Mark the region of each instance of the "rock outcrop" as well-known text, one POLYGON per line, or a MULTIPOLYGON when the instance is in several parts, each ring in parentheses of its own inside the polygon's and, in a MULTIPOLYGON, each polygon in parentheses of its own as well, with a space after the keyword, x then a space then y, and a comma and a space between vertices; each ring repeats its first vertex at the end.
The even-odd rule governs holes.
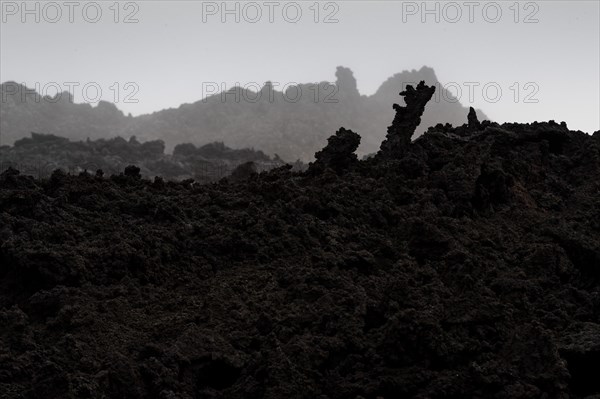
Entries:
POLYGON ((478 119, 477 113, 473 107, 470 107, 469 113, 468 116, 468 127, 472 129, 479 129, 481 125, 478 119))
POLYGON ((327 146, 322 150, 315 154, 316 161, 309 166, 309 170, 313 172, 329 168, 337 172, 340 172, 349 168, 353 165, 357 163, 358 159, 355 152, 360 143, 360 135, 344 128, 340 128, 335 134, 329 138, 327 146))
POLYGON ((435 91, 435 86, 426 86, 423 80, 417 85, 416 90, 412 85, 407 85, 405 90, 400 93, 404 98, 406 106, 401 106, 394 103, 393 108, 396 112, 392 125, 388 127, 386 139, 382 143, 378 155, 384 158, 392 159, 401 157, 406 151, 411 142, 411 139, 418 125, 420 125, 422 116, 426 105, 432 97, 435 91))
POLYGON ((357 81, 353 74, 352 70, 346 67, 338 66, 336 72, 336 85, 340 93, 345 97, 352 97, 356 98, 361 97, 357 86, 357 81))
POLYGON ((108 140, 89 140, 76 142, 54 135, 32 133, 30 137, 19 140, 12 146, 0 146, 0 172, 10 167, 19 167, 21 171, 41 178, 49 176, 53 170, 59 168, 72 174, 76 174, 85 170, 90 171, 101 169, 108 174, 120 173, 128 164, 135 164, 140 170, 141 175, 147 177, 160 176, 168 180, 182 180, 193 178, 200 182, 211 182, 230 174, 236 167, 246 162, 254 162, 257 168, 262 171, 283 165, 283 160, 276 158, 272 158, 257 150, 251 149, 232 149, 220 142, 211 143, 198 147, 190 143, 177 145, 172 155, 165 153, 165 145, 163 140, 140 142, 133 135, 129 140, 119 137, 108 140))
POLYGON ((600 135, 591 136, 554 121, 528 124, 481 122, 481 126, 438 124, 417 140, 408 141, 430 89, 420 86, 407 92, 407 107, 397 109, 397 120, 383 155, 359 161, 353 156, 360 137, 346 128, 335 133, 308 172, 294 173, 291 165, 204 185, 140 178, 137 168, 109 177, 53 172, 51 179, 34 179, 11 168, 0 175, 0 398, 19 398, 300 399, 391 398, 595 398, 599 397, 600 338, 600 135))
POLYGON ((433 102, 423 116, 422 125, 415 131, 415 136, 424 133, 427 127, 443 122, 460 124, 468 110, 438 80, 432 68, 426 67, 397 74, 385 81, 372 96, 359 94, 356 79, 349 68, 338 67, 335 73, 335 82, 326 81, 294 85, 266 82, 262 88, 250 85, 253 89, 241 87, 233 88, 225 95, 216 93, 190 104, 174 104, 172 108, 134 117, 126 116, 112 105, 102 102, 95 106, 74 103, 64 92, 59 101, 42 99, 32 90, 13 82, 8 82, 1 86, 3 102, 0 108, 0 143, 9 145, 35 131, 53 134, 73 140, 98 139, 109 139, 116 136, 127 137, 134 135, 141 141, 164 140, 168 154, 180 143, 191 143, 198 146, 222 140, 227 146, 235 148, 258 148, 271 157, 278 153, 284 160, 292 162, 298 159, 304 162, 312 162, 314 153, 324 146, 329 135, 341 126, 361 133, 361 144, 357 151, 361 156, 378 150, 391 118, 390 105, 396 101, 398 89, 422 81, 441 88, 438 98, 444 100, 433 102))

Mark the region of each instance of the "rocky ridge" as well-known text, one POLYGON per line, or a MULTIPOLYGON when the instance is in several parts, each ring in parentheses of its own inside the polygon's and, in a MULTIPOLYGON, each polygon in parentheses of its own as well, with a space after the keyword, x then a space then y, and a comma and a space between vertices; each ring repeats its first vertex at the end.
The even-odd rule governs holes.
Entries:
MULTIPOLYGON (((571 130, 563 123, 495 124, 469 113, 469 123, 456 127, 438 124, 410 144, 406 139, 423 103, 407 101, 407 107, 396 107, 397 114, 379 154, 360 162, 355 156, 358 134, 340 128, 305 173, 293 173, 288 166, 258 174, 248 167, 235 178, 207 185, 142 179, 137 168, 109 177, 54 173, 50 179, 36 180, 11 169, 0 176, 0 358, 0 398, 313 398, 484 397, 507 398, 596 398, 600 389, 595 373, 600 363, 600 131, 592 136, 571 130)), ((417 98, 427 98, 430 87, 423 84, 404 90, 417 98)))

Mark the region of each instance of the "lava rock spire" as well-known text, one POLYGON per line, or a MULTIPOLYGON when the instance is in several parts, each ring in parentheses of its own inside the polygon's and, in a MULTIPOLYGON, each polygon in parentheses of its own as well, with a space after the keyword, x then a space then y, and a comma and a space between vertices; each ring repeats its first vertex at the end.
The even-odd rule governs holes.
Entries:
POLYGON ((393 108, 396 112, 392 125, 388 127, 386 139, 382 142, 378 156, 381 157, 391 159, 402 157, 410 144, 412 136, 419 125, 426 105, 434 94, 435 90, 435 86, 427 86, 423 80, 415 88, 411 85, 407 85, 405 90, 399 93, 404 99, 407 106, 401 106, 397 104, 393 104, 393 108))

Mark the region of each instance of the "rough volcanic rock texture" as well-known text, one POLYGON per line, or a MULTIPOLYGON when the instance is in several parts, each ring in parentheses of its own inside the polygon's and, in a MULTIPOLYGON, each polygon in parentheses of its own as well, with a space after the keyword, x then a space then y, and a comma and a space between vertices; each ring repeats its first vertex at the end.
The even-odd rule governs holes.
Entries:
POLYGON ((415 89, 412 85, 407 85, 405 90, 399 93, 404 99, 407 106, 401 106, 395 103, 392 108, 397 112, 392 124, 388 129, 388 133, 381 145, 380 155, 387 158, 397 158, 403 155, 406 151, 411 143, 411 139, 417 127, 421 122, 421 117, 424 113, 425 107, 435 92, 435 86, 426 86, 424 81, 421 81, 415 89))
POLYGON ((328 168, 339 172, 347 169, 357 163, 358 160, 355 152, 360 142, 360 136, 352 131, 342 128, 336 132, 337 133, 328 139, 328 145, 322 150, 315 154, 316 161, 308 168, 312 171, 321 170, 328 168))
POLYGON ((254 162, 259 170, 268 170, 282 165, 283 161, 276 157, 272 159, 259 150, 249 149, 233 149, 226 146, 221 142, 210 143, 198 148, 193 143, 177 144, 172 155, 164 153, 165 145, 162 140, 140 143, 134 135, 129 140, 119 137, 107 140, 101 139, 75 142, 63 137, 47 134, 31 133, 31 137, 21 139, 15 142, 14 146, 0 146, 0 173, 9 167, 19 170, 23 173, 42 178, 49 177, 54 170, 59 168, 72 174, 100 169, 107 174, 117 174, 132 163, 138 166, 142 175, 150 178, 157 176, 171 180, 182 180, 193 178, 200 182, 215 181, 229 174, 238 166, 246 162, 254 162))
POLYGON ((477 113, 473 107, 470 107, 469 113, 468 116, 468 125, 470 128, 477 129, 480 127, 480 123, 478 119, 477 113))
POLYGON ((438 125, 410 145, 401 159, 360 161, 344 172, 292 173, 288 167, 253 175, 236 184, 226 181, 208 185, 143 180, 130 173, 106 178, 55 173, 50 180, 35 180, 9 169, 0 180, 0 398, 374 398, 535 398, 581 398, 598 396, 600 301, 600 135, 589 136, 553 122, 499 125, 483 121, 479 129, 438 125))

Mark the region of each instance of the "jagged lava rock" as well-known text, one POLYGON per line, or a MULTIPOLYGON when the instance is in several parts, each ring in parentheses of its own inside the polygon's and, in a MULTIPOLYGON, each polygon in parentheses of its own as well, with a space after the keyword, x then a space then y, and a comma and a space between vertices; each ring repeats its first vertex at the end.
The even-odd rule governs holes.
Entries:
MULTIPOLYGON (((591 398, 598 395, 600 305, 600 140, 554 122, 501 125, 483 120, 480 127, 438 125, 410 144, 403 135, 389 157, 373 157, 360 162, 353 157, 359 138, 350 130, 340 129, 316 158, 325 170, 294 173, 291 164, 235 182, 227 180, 205 185, 133 178, 122 175, 107 178, 57 173, 49 180, 36 180, 12 170, 0 175, 0 394, 9 398, 324 398, 533 398, 591 398)), ((399 132, 409 132, 419 113, 403 113, 399 132)))
POLYGON ((350 130, 340 128, 335 135, 329 138, 327 146, 322 150, 315 154, 316 161, 309 166, 310 171, 322 170, 326 168, 330 168, 338 172, 347 169, 358 161, 357 155, 354 153, 360 144, 360 136, 350 130))
POLYGON ((401 106, 397 104, 392 105, 396 113, 392 124, 388 129, 386 139, 382 142, 380 151, 378 155, 389 158, 397 158, 404 154, 411 142, 411 139, 417 127, 421 121, 421 117, 427 104, 435 92, 435 86, 426 86, 424 80, 418 84, 416 90, 412 85, 407 85, 405 90, 400 93, 404 98, 407 106, 401 106))

